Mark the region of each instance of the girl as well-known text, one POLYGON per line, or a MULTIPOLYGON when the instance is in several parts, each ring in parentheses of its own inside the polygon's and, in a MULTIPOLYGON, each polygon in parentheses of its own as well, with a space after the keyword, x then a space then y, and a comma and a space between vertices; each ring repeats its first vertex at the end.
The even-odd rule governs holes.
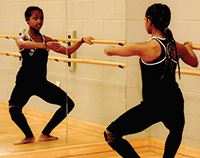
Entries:
POLYGON ((90 37, 86 37, 81 40, 68 48, 65 47, 56 42, 51 38, 41 34, 40 30, 43 24, 44 18, 43 11, 38 7, 32 6, 27 8, 25 12, 25 19, 29 27, 28 31, 16 38, 16 43, 19 48, 20 52, 22 56, 22 65, 17 75, 16 80, 16 84, 11 95, 9 102, 9 111, 12 119, 25 135, 25 138, 19 140, 14 143, 15 145, 28 143, 32 143, 36 140, 29 126, 25 117, 22 112, 22 109, 28 101, 31 96, 35 95, 50 103, 59 105, 60 107, 46 126, 37 141, 48 141, 57 140, 58 137, 50 135, 51 131, 61 122, 74 107, 74 103, 69 96, 67 98, 67 94, 61 89, 47 80, 46 77, 47 69, 48 51, 52 50, 62 54, 66 54, 69 55, 76 51, 84 42, 90 44, 92 44, 91 40, 94 38, 90 37))
POLYGON ((104 52, 109 56, 115 55, 128 57, 136 55, 140 57, 140 62, 142 78, 142 87, 143 101, 137 106, 129 110, 122 115, 108 126, 104 133, 106 140, 110 146, 120 154, 123 158, 139 158, 139 156, 128 142, 128 141, 122 138, 122 137, 126 135, 140 132, 146 129, 155 123, 162 122, 169 131, 169 134, 166 141, 163 158, 173 158, 175 155, 178 149, 182 139, 182 134, 185 122, 184 117, 184 102, 183 97, 175 78, 175 70, 178 64, 179 68, 179 57, 187 64, 193 67, 198 67, 198 60, 190 46, 191 42, 185 42, 183 45, 175 41, 171 32, 168 27, 171 19, 171 13, 169 7, 163 4, 154 4, 147 9, 145 17, 145 26, 147 33, 152 35, 151 39, 147 42, 135 43, 130 44, 123 47, 107 47, 104 52))

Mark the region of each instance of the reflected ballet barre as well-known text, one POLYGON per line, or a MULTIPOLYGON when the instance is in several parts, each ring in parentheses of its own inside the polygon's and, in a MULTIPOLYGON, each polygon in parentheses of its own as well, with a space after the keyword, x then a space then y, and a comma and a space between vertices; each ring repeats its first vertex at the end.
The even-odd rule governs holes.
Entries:
POLYGON ((195 50, 200 50, 200 45, 192 45, 191 48, 195 50))
MULTIPOLYGON (((126 43, 125 41, 121 41, 107 40, 98 40, 94 39, 96 40, 91 40, 91 42, 93 42, 95 44, 108 44, 121 45, 125 45, 126 43)), ((56 41, 63 42, 65 43, 70 42, 74 42, 72 43, 80 41, 81 39, 64 38, 52 38, 56 41)), ((18 36, 10 35, 0 35, 0 38, 13 39, 14 39, 18 36)))
MULTIPOLYGON (((51 60, 57 61, 70 62, 78 63, 91 64, 98 65, 109 66, 113 66, 123 68, 127 67, 126 66, 126 64, 122 63, 109 62, 103 61, 92 60, 78 59, 60 58, 62 57, 53 57, 49 56, 48 59, 51 60)), ((21 54, 20 53, 10 52, 0 52, 1 55, 4 55, 17 57, 21 58, 21 54)))
MULTIPOLYGON (((118 63, 102 61, 92 60, 77 59, 54 57, 50 57, 47 59, 51 60, 67 62, 81 63, 88 64, 100 65, 109 66, 114 66, 122 68, 125 68, 126 66, 126 64, 122 63, 118 63)), ((103 40, 93 40, 91 41, 95 44, 107 44, 124 45, 125 43, 125 41, 119 41, 103 40)), ((58 38, 53 38, 55 41, 67 43, 68 42, 75 42, 80 41, 80 39, 76 39, 58 38)), ((9 56, 21 57, 21 55, 20 53, 4 52, 0 52, 0 54, 3 54, 9 56)), ((0 35, 0 38, 13 39, 14 39, 18 36, 10 35, 0 35)))

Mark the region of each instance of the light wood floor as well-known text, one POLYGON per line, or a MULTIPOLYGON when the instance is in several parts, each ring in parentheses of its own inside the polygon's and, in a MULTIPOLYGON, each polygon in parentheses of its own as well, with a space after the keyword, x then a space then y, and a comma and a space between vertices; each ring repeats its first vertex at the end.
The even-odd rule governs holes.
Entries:
MULTIPOLYGON (((37 139, 35 143, 22 145, 13 145, 13 142, 24 137, 22 133, 9 117, 8 109, 7 104, 0 102, 0 139, 0 157, 13 158, 45 158, 43 157, 50 158, 87 158, 120 158, 120 156, 115 152, 111 150, 109 146, 105 142, 103 136, 102 131, 104 131, 105 127, 82 121, 69 118, 67 121, 63 121, 59 126, 55 128, 51 135, 59 136, 60 140, 49 142, 38 142, 37 139), (68 124, 68 130, 65 129, 68 124), (91 144, 95 142, 97 144, 91 144), (90 151, 96 151, 94 152, 90 151)), ((52 116, 52 114, 41 112, 36 113, 36 110, 26 109, 25 108, 24 112, 35 136, 37 138, 44 127, 52 116)), ((152 151, 150 147, 144 147, 135 149, 142 158, 162 158, 162 150, 159 152, 152 151)), ((189 157, 178 154, 175 158, 189 158, 189 157)))
MULTIPOLYGON (((23 133, 21 131, 15 124, 11 119, 8 110, 7 105, 4 103, 0 103, 0 126, 1 124, 0 131, 0 153, 9 153, 23 151, 35 150, 39 149, 52 148, 63 146, 75 145, 80 144, 86 144, 96 142, 102 142, 104 141, 103 134, 99 132, 97 132, 93 129, 86 129, 84 122, 76 122, 78 121, 72 119, 68 120, 65 120, 55 128, 51 134, 57 136, 59 136, 59 140, 58 140, 51 142, 38 142, 36 139, 36 142, 31 144, 21 145, 13 145, 13 142, 20 139, 24 137, 23 133), (67 128, 67 123, 68 125, 68 130, 66 130, 67 128), (84 126, 80 126, 81 123, 84 126)), ((29 109, 24 108, 24 112, 28 122, 36 138, 38 137, 45 126, 52 116, 52 114, 41 112, 42 117, 36 116, 34 116, 35 110, 32 111, 29 109)), ((102 130, 100 131, 104 131, 102 125, 102 130)))
MULTIPOLYGON (((94 154, 84 155, 76 156, 76 158, 121 158, 121 156, 120 156, 115 152, 103 152, 105 153, 100 153, 94 154)), ((160 158, 163 156, 160 154, 155 153, 151 152, 138 152, 140 156, 140 157, 145 158, 160 158)), ((70 158, 75 158, 73 157, 67 157, 70 158)), ((63 157, 58 157, 61 158, 65 158, 63 157)))

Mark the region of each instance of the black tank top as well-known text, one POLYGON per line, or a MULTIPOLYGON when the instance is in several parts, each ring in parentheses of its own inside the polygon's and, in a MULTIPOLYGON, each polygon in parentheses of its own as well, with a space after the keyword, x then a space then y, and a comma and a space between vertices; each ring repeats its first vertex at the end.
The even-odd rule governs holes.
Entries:
MULTIPOLYGON (((20 52, 22 56, 22 65, 17 75, 17 83, 22 82, 20 83, 27 82, 39 82, 45 80, 46 80, 47 68, 48 55, 48 51, 45 49, 24 49, 20 51, 20 52)), ((29 38, 30 41, 34 42, 34 40, 26 33, 29 38)), ((44 44, 46 42, 43 36, 42 35, 43 41, 44 44)))
MULTIPOLYGON (((156 40, 160 43, 162 50, 161 55, 155 60, 151 62, 147 63, 143 61, 140 59, 141 72, 142 76, 142 90, 143 100, 151 101, 156 102, 154 101, 159 101, 159 102, 166 99, 166 96, 170 101, 170 98, 173 99, 178 97, 182 102, 183 100, 182 94, 176 81, 175 73, 176 67, 175 65, 172 75, 171 74, 168 70, 165 70, 166 50, 166 46, 167 44, 166 39, 162 39, 157 37, 154 37, 149 40, 156 40)), ((177 63, 174 59, 174 64, 177 65, 177 63)))

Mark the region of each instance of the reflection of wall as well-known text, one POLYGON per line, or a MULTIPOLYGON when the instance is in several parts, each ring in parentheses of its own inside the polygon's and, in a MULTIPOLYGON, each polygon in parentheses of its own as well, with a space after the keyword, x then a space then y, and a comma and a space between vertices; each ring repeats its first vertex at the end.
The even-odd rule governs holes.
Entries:
MULTIPOLYGON (((73 117, 102 124, 107 125, 124 111, 125 107, 125 76, 126 70, 114 67, 102 66, 89 65, 83 64, 77 64, 76 71, 74 72, 69 72, 69 81, 68 85, 69 91, 69 95, 74 99, 76 106, 74 110, 70 115, 70 117, 73 117)), ((121 0, 86 0, 88 1, 80 0, 68 0, 67 7, 67 26, 68 30, 76 30, 77 38, 81 38, 85 36, 92 36, 97 39, 110 40, 125 40, 125 1, 121 0)), ((85 59, 98 60, 103 60, 115 62, 125 62, 126 59, 118 57, 107 57, 103 52, 106 45, 98 44, 91 46, 84 44, 77 52, 77 58, 85 59)))
MULTIPOLYGON (((18 35, 24 29, 28 29, 28 25, 26 23, 24 19, 24 13, 27 7, 33 5, 39 6, 43 9, 44 13, 45 20, 44 25, 40 32, 51 37, 65 37, 66 33, 66 0, 33 0, 0 0, 0 34, 14 35, 18 35)), ((11 92, 14 86, 16 74, 19 68, 21 63, 18 59, 13 57, 9 57, 1 55, 0 58, 0 100, 6 102, 8 101, 11 92)), ((63 89, 65 89, 66 81, 66 72, 65 65, 67 64, 62 63, 58 63, 53 61, 49 61, 48 66, 48 76, 49 80, 53 82, 60 81, 63 89)), ((15 40, 0 39, 0 51, 18 52, 18 49, 14 41, 15 40)), ((35 97, 30 100, 27 106, 35 108, 44 109, 48 111, 51 111, 58 107, 52 106, 44 106, 48 104, 35 97)), ((52 52, 50 52, 50 55, 56 55, 52 52)))
MULTIPOLYGON (((200 24, 199 22, 200 16, 199 5, 200 7, 199 1, 191 0, 193 1, 188 1, 176 0, 178 1, 170 0, 163 0, 159 2, 167 3, 171 9, 172 13, 172 21, 170 27, 174 33, 174 37, 180 42, 184 42, 186 40, 190 40, 196 44, 200 44, 200 39, 198 35, 200 34, 199 29, 200 24)), ((183 137, 183 144, 195 147, 200 148, 200 139, 199 135, 200 125, 200 112, 199 108, 200 98, 200 87, 199 83, 200 79, 199 77, 190 76, 186 76, 182 75, 182 80, 177 79, 183 92, 185 99, 185 104, 186 124, 183 137)), ((153 0, 139 1, 127 0, 127 42, 135 42, 147 40, 151 36, 148 36, 145 30, 144 25, 144 15, 146 10, 148 6, 158 1, 153 0)), ((127 85, 128 89, 127 93, 128 99, 127 98, 128 108, 129 108, 139 103, 141 96, 141 78, 136 74, 139 74, 138 61, 136 57, 131 57, 133 58, 128 59, 128 63, 127 72, 127 80, 128 84, 127 85)), ((156 138, 165 139, 168 132, 160 122, 159 124, 155 125, 147 132, 135 136, 138 137, 142 137, 151 136, 156 138)), ((181 63, 181 68, 184 69, 189 68, 185 64, 181 63)), ((199 51, 196 52, 200 58, 199 51)))

